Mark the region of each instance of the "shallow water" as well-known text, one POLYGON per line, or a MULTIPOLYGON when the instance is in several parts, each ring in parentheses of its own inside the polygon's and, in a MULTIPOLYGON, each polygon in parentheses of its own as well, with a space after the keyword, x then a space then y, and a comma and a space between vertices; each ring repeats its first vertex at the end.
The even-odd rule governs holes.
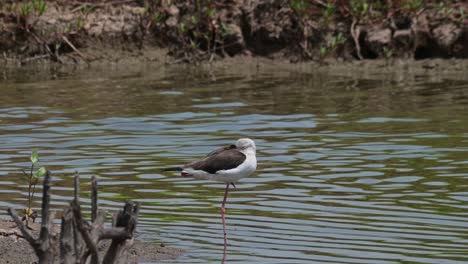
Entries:
MULTIPOLYGON (((223 256, 222 224, 219 215, 224 186, 218 183, 179 177, 173 173, 159 173, 158 168, 182 164, 241 137, 250 137, 256 141, 259 164, 256 175, 238 182, 237 189, 229 194, 227 209, 229 248, 226 263, 468 263, 468 162, 466 153, 468 149, 468 81, 462 76, 407 71, 339 72, 306 68, 262 67, 249 66, 238 70, 227 67, 214 69, 170 68, 107 69, 88 71, 64 71, 52 74, 37 69, 9 69, 2 73, 0 109, 0 207, 23 207, 27 198, 27 186, 20 170, 28 168, 31 149, 39 149, 42 165, 53 171, 53 208, 64 208, 72 198, 72 175, 77 170, 82 177, 82 197, 88 198, 89 180, 92 175, 98 176, 100 191, 100 207, 112 211, 119 210, 124 200, 131 199, 143 203, 138 231, 141 239, 184 249, 187 253, 170 263, 220 263, 223 256)), ((34 207, 40 208, 38 195, 34 207)), ((0 216, 8 217, 3 209, 0 216)))

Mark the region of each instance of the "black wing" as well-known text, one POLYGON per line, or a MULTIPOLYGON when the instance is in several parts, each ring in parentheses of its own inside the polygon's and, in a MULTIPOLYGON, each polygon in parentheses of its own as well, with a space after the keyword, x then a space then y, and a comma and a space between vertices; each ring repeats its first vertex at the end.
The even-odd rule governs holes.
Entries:
POLYGON ((226 149, 222 149, 214 151, 204 158, 200 160, 190 163, 183 167, 187 168, 188 167, 197 170, 202 170, 207 172, 213 174, 220 170, 227 170, 232 169, 237 167, 245 161, 246 157, 243 153, 234 148, 230 148, 233 146, 231 146, 226 149))
POLYGON ((213 151, 208 154, 207 155, 206 157, 214 155, 226 150, 235 149, 236 149, 236 146, 232 144, 231 145, 221 148, 218 149, 213 151))

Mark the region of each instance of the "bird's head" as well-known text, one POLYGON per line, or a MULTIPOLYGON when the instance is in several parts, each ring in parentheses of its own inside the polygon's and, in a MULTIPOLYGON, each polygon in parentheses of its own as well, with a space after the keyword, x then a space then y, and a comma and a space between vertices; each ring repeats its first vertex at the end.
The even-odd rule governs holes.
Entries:
POLYGON ((254 141, 248 138, 242 138, 238 140, 237 140, 236 144, 236 148, 242 150, 251 149, 255 151, 256 150, 256 146, 254 142, 254 141))

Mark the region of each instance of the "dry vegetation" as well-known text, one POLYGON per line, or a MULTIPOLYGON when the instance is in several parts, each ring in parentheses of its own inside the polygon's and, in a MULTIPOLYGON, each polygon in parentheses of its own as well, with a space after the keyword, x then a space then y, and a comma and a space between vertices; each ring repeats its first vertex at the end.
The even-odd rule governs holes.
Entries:
POLYGON ((293 62, 313 60, 318 61, 328 58, 342 58, 346 60, 406 58, 422 59, 427 58, 468 58, 468 15, 468 4, 463 1, 381 0, 256 0, 232 0, 228 1, 200 0, 187 1, 177 0, 86 0, 65 1, 26 0, 22 1, 2 1, 0 9, 0 49, 6 58, 17 57, 23 63, 41 59, 53 60, 60 63, 89 61, 109 59, 109 54, 103 51, 110 48, 130 52, 130 56, 141 55, 141 50, 167 48, 174 62, 194 62, 211 60, 239 55, 250 56, 261 56, 274 59, 286 59, 293 62), (88 52, 90 47, 104 52, 88 52))

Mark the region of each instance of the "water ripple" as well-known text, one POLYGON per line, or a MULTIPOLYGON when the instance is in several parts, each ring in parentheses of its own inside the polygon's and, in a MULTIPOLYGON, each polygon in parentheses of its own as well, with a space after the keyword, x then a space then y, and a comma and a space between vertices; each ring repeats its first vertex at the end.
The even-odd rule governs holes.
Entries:
MULTIPOLYGON (((336 77, 282 73, 277 76, 265 73, 254 77, 240 77, 223 72, 214 84, 194 73, 190 82, 181 77, 179 72, 169 72, 143 80, 136 78, 120 78, 117 87, 114 78, 105 78, 41 83, 37 84, 34 97, 49 99, 43 106, 32 105, 33 96, 5 88, 5 98, 19 105, 0 104, 0 205, 4 208, 8 206, 23 207, 27 197, 27 186, 19 171, 28 168, 30 151, 37 148, 41 156, 40 163, 54 172, 53 207, 59 209, 66 207, 72 196, 73 173, 77 170, 82 176, 82 193, 85 211, 89 212, 89 180, 92 175, 98 175, 100 190, 100 207, 113 211, 120 209, 123 200, 132 199, 142 203, 139 231, 141 238, 183 248, 188 252, 175 263, 219 263, 222 257, 222 228, 219 210, 224 184, 178 177, 177 173, 160 173, 159 168, 181 164, 201 156, 217 147, 233 143, 238 137, 251 137, 256 140, 259 164, 257 174, 237 184, 237 189, 230 192, 227 207, 228 234, 230 243, 228 263, 435 263, 466 263, 468 243, 467 205, 468 169, 465 125, 468 120, 462 109, 466 107, 448 99, 451 92, 463 94, 468 86, 463 84, 434 93, 429 84, 414 81, 411 86, 387 88, 400 82, 384 82, 368 77, 355 81, 345 76, 336 77), (80 88, 83 94, 98 94, 102 99, 78 102, 80 88), (62 92, 59 100, 54 97, 56 91, 62 92), (70 102, 78 104, 74 109, 69 108, 70 102), (184 103, 181 95, 192 100, 184 103), (228 84, 231 89, 221 89, 228 84)), ((18 87, 29 88, 35 85, 17 83, 18 87)), ((40 206, 39 199, 33 203, 36 210, 40 206)))

